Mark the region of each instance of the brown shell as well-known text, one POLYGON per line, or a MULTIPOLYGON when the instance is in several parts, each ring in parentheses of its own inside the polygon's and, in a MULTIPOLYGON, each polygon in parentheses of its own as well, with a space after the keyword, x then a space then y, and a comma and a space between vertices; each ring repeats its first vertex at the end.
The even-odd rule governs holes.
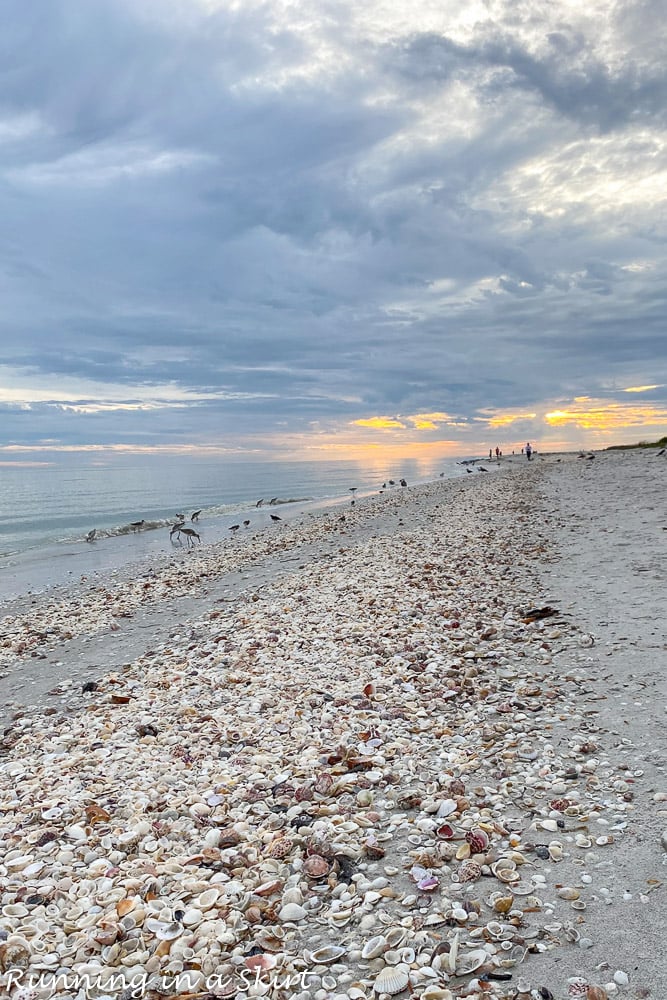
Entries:
POLYGON ((220 831, 219 840, 218 842, 220 847, 230 847, 238 845, 241 841, 241 837, 239 833, 232 828, 222 828, 220 831))
POLYGON ((313 879, 317 879, 324 878, 329 872, 331 867, 328 861, 320 855, 312 854, 303 862, 303 870, 307 876, 313 879))
POLYGON ((267 856, 276 859, 281 859, 287 857, 291 852, 293 848, 292 842, 289 838, 282 836, 274 840, 268 847, 266 852, 267 856))
POLYGON ((465 882, 474 881, 481 877, 481 867, 477 862, 470 860, 465 860, 460 866, 458 870, 458 877, 460 882, 465 882))
POLYGON ((448 793, 454 798, 465 795, 465 786, 463 782, 460 778, 454 778, 449 784, 447 788, 448 793))
POLYGON ((549 804, 551 809, 557 811, 564 812, 572 803, 569 799, 565 798, 557 798, 552 800, 549 804))

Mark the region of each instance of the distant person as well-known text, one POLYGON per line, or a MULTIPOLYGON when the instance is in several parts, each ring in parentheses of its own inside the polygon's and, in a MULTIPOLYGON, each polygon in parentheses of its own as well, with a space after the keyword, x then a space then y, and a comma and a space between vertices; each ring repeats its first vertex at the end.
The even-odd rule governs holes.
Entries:
POLYGON ((500 450, 498 446, 496 446, 495 450, 496 460, 499 461, 500 455, 500 450))
POLYGON ((529 441, 527 443, 525 447, 525 453, 528 460, 529 461, 531 460, 532 452, 532 447, 529 441))
POLYGON ((489 460, 493 459, 492 458, 492 450, 490 447, 489 452, 489 460))

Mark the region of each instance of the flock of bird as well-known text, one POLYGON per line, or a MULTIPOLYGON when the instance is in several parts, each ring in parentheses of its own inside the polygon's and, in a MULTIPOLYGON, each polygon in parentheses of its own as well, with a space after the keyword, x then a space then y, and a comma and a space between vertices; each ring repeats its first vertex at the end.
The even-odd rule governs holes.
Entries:
MULTIPOLYGON (((169 537, 172 543, 182 543, 182 538, 185 537, 188 548, 195 546, 195 541, 201 545, 201 536, 196 529, 186 524, 186 513, 179 513, 169 530, 169 537)), ((239 523, 231 525, 228 530, 234 534, 242 527, 248 529, 251 524, 250 519, 246 519, 239 523)), ((141 531, 146 523, 146 519, 130 522, 129 527, 133 533, 141 531)), ((85 542, 94 542, 100 535, 97 529, 93 528, 85 537, 85 542)), ((190 524, 198 523, 203 509, 198 509, 189 516, 190 524)), ((379 492, 384 491, 388 486, 392 487, 397 485, 395 480, 389 480, 382 484, 382 488, 379 492)), ((270 513, 271 522, 279 522, 283 520, 278 514, 270 513)), ((255 508, 262 508, 266 502, 264 498, 259 498, 255 504, 255 508)), ((268 502, 268 506, 274 506, 279 502, 278 497, 273 497, 268 502)), ((400 487, 407 487, 407 480, 403 478, 399 480, 400 487)), ((358 487, 349 487, 349 491, 354 495, 358 487)), ((354 497, 351 501, 351 506, 355 505, 354 497)))

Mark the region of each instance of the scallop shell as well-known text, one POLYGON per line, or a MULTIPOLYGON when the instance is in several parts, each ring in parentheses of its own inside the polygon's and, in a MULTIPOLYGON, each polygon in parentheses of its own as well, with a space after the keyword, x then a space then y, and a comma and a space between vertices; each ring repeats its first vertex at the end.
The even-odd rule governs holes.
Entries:
POLYGON ((596 985, 592 985, 588 987, 586 994, 586 1000, 608 1000, 608 993, 603 987, 596 985))
POLYGON ((394 995, 402 992, 408 986, 409 980, 409 967, 403 964, 392 966, 385 966, 380 972, 373 985, 373 991, 378 994, 385 994, 394 995))

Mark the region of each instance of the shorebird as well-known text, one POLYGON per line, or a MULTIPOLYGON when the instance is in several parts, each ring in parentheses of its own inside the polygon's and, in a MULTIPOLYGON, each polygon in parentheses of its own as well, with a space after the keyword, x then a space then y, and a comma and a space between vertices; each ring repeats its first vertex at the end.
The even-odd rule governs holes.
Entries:
POLYGON ((145 519, 135 522, 131 522, 130 525, 133 529, 135 532, 139 530, 143 527, 145 523, 145 519))
POLYGON ((251 520, 247 519, 243 521, 243 524, 244 528, 248 528, 249 527, 251 522, 249 521, 251 520))
POLYGON ((199 520, 199 515, 201 514, 202 510, 202 509, 196 510, 198 511, 193 512, 190 518, 191 522, 198 522, 199 520))
POLYGON ((201 545, 201 539, 199 534, 192 528, 183 527, 179 529, 182 534, 186 535, 187 543, 188 547, 194 546, 194 538, 196 538, 201 545))
POLYGON ((275 505, 277 502, 278 497, 273 497, 269 502, 270 505, 275 505))
POLYGON ((350 492, 354 492, 359 488, 355 487, 352 487, 348 489, 350 492))
POLYGON ((465 471, 470 474, 472 473, 472 469, 466 467, 465 471))
POLYGON ((270 516, 272 521, 280 521, 283 519, 277 515, 271 514, 270 516))
POLYGON ((403 477, 400 481, 400 485, 403 487, 407 487, 407 482, 403 477))
POLYGON ((230 525, 229 530, 235 533, 238 529, 239 531, 240 526, 239 524, 235 524, 231 526, 230 525))
POLYGON ((180 532, 184 529, 185 525, 184 521, 180 521, 172 526, 169 534, 172 541, 174 536, 174 535, 178 534, 180 539, 180 532))
POLYGON ((395 485, 395 481, 390 479, 389 482, 388 480, 390 486, 391 486, 395 485))
POLYGON ((87 533, 85 540, 87 542, 91 542, 95 539, 97 530, 98 529, 94 528, 92 530, 87 533))
POLYGON ((660 456, 664 455, 667 449, 663 447, 659 452, 658 450, 656 457, 660 457, 660 456))
POLYGON ((486 467, 478 466, 478 471, 483 472, 488 472, 488 469, 484 468, 486 467))
POLYGON ((184 521, 185 519, 185 513, 179 513, 176 515, 176 519, 179 521, 184 521))
POLYGON ((264 503, 264 499, 262 498, 257 501, 255 505, 257 509, 258 508, 261 507, 264 503))

